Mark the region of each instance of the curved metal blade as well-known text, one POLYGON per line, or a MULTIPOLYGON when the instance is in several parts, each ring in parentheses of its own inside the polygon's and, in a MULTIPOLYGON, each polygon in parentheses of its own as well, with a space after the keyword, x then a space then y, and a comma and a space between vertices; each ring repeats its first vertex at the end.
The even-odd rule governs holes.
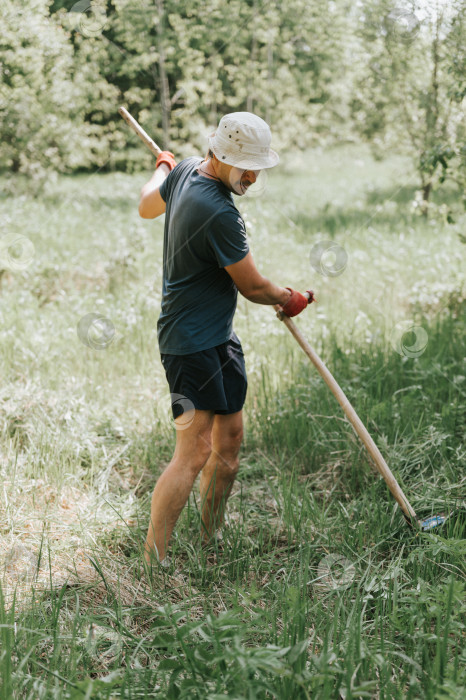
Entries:
POLYGON ((442 525, 447 520, 449 516, 443 514, 439 514, 432 516, 421 521, 420 522, 420 527, 423 532, 426 532, 431 530, 442 525))

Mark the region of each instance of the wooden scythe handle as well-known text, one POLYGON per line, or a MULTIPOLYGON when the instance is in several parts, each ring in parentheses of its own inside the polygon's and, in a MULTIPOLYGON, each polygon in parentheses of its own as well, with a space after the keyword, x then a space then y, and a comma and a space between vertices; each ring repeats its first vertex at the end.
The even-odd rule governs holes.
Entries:
POLYGON ((351 405, 343 391, 318 355, 309 344, 291 319, 285 315, 279 305, 274 305, 278 318, 284 322, 288 329, 308 356, 336 398, 354 429, 362 441, 373 460, 377 469, 387 484, 390 491, 410 523, 418 521, 416 514, 370 435, 351 405))
POLYGON ((156 157, 161 153, 161 149, 157 145, 149 136, 145 131, 139 124, 130 114, 125 108, 121 106, 118 111, 119 113, 128 124, 135 132, 156 157))

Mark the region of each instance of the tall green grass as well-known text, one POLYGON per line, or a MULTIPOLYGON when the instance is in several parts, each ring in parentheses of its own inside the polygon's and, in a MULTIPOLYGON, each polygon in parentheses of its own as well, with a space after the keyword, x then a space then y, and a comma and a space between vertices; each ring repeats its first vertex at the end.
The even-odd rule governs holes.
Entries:
MULTIPOLYGON (((155 327, 160 298, 162 222, 141 222, 136 215, 137 192, 144 178, 114 174, 91 178, 61 178, 40 201, 20 197, 0 202, 0 214, 35 242, 35 258, 26 270, 7 271, 1 276, 0 430, 2 487, 0 501, 0 696, 7 699, 162 698, 318 698, 458 698, 466 692, 464 515, 447 521, 442 530, 424 534, 411 531, 328 388, 272 311, 240 300, 235 324, 245 349, 250 385, 245 411, 246 432, 239 477, 230 499, 223 544, 201 549, 199 500, 194 492, 179 521, 170 547, 171 567, 148 571, 142 559, 152 488, 174 445, 165 380, 157 355, 155 327), (114 341, 102 352, 80 343, 75 330, 80 317, 95 310, 104 313, 116 327, 114 341)), ((420 516, 465 506, 464 292, 461 265, 463 249, 454 227, 435 217, 426 222, 412 213, 412 178, 402 158, 375 163, 364 149, 345 148, 285 164, 285 172, 271 175, 265 198, 240 202, 259 267, 277 282, 315 290, 319 301, 295 320, 331 370, 372 435, 420 516), (320 277, 311 267, 308 255, 315 242, 330 237, 348 252, 348 267, 338 278, 320 277), (425 330, 427 343, 418 358, 397 353, 392 343, 395 324, 408 319, 425 330)))

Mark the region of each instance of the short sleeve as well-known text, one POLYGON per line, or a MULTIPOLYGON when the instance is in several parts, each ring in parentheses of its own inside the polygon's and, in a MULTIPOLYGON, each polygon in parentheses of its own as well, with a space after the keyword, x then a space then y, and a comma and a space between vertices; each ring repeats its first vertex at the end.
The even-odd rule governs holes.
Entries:
POLYGON ((239 212, 232 209, 224 211, 216 217, 209 228, 208 236, 210 244, 219 267, 223 268, 240 261, 246 256, 249 251, 245 226, 244 222, 239 212))
POLYGON ((163 200, 166 202, 170 194, 174 178, 173 176, 174 168, 168 175, 162 183, 159 188, 159 192, 163 200))
POLYGON ((195 157, 190 157, 181 161, 172 169, 159 188, 159 192, 163 200, 167 203, 175 188, 177 183, 184 174, 192 169, 196 165, 201 162, 202 159, 195 157))

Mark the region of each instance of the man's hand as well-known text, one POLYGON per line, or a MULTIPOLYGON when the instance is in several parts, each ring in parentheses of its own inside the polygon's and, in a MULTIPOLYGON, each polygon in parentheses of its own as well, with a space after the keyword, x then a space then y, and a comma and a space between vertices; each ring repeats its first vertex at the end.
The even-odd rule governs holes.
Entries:
POLYGON ((293 317, 297 315, 306 308, 308 304, 312 302, 314 299, 313 293, 309 291, 305 295, 292 289, 287 287, 291 294, 291 295, 287 303, 282 306, 283 313, 289 317, 293 317))
POLYGON ((156 160, 156 170, 160 164, 164 163, 168 166, 170 171, 176 166, 176 162, 173 153, 166 151, 162 151, 158 156, 156 160))

